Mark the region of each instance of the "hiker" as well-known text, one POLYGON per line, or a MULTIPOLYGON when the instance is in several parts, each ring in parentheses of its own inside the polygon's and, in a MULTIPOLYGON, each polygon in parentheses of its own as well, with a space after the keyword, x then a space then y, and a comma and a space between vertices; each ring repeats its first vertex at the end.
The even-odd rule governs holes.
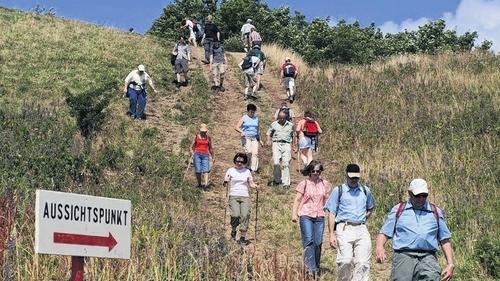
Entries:
POLYGON ((278 114, 278 120, 271 123, 266 135, 267 141, 267 145, 272 145, 273 167, 273 180, 270 184, 276 186, 282 184, 285 189, 290 188, 290 165, 292 154, 291 156, 292 147, 296 147, 296 140, 294 132, 293 124, 287 120, 287 114, 283 111, 278 114))
POLYGON ((252 20, 248 18, 245 24, 244 23, 241 29, 241 40, 243 43, 245 52, 248 52, 251 45, 250 46, 249 39, 249 35, 251 31, 252 28, 254 28, 256 27, 252 25, 252 20))
POLYGON ((287 96, 287 99, 292 103, 295 99, 295 80, 297 77, 298 73, 298 69, 296 65, 291 63, 291 59, 288 57, 285 58, 285 63, 280 66, 280 83, 282 83, 285 88, 287 96))
POLYGON ((445 221, 444 214, 440 208, 427 201, 429 193, 427 182, 423 179, 413 179, 410 184, 408 190, 409 200, 398 204, 393 207, 380 231, 376 241, 376 258, 379 263, 383 263, 387 258, 384 245, 389 239, 393 239, 392 247, 394 251, 390 281, 405 281, 428 280, 436 281, 441 280, 449 280, 453 277, 454 265, 450 231, 445 221), (439 244, 442 249, 447 262, 445 269, 441 271, 436 255, 439 244))
POLYGON ((190 20, 190 19, 186 17, 182 22, 182 25, 189 30, 189 34, 188 41, 190 43, 195 47, 197 47, 196 34, 199 30, 197 24, 194 20, 190 20))
POLYGON ((253 56, 259 58, 260 62, 258 66, 255 71, 256 89, 259 90, 261 85, 261 78, 264 72, 266 64, 266 58, 265 54, 261 51, 261 46, 257 45, 252 48, 248 55, 253 56))
POLYGON ((325 214, 323 207, 332 188, 330 182, 320 177, 324 168, 320 161, 314 160, 307 166, 306 171, 308 177, 299 183, 296 188, 296 195, 294 201, 292 213, 292 222, 296 223, 298 220, 300 225, 303 248, 304 248, 304 263, 307 274, 317 277, 320 273, 320 264, 322 241, 324 229, 325 214))
POLYGON ((303 162, 305 168, 313 159, 313 150, 316 151, 318 143, 318 137, 322 132, 318 122, 314 119, 313 114, 309 111, 304 112, 304 118, 298 122, 296 130, 299 139, 298 143, 301 154, 300 156, 303 162))
POLYGON ((204 60, 202 60, 203 63, 208 64, 209 62, 210 56, 212 53, 213 46, 215 42, 220 42, 220 32, 218 28, 212 21, 212 17, 213 16, 209 15, 206 20, 203 37, 202 38, 202 42, 204 49, 205 53, 204 60))
POLYGON ((209 59, 210 63, 210 69, 213 75, 213 83, 212 90, 224 92, 225 90, 224 85, 223 87, 225 69, 226 67, 227 58, 225 54, 224 45, 220 42, 213 42, 213 49, 209 59))
POLYGON ((203 190, 206 190, 208 183, 208 178, 210 170, 210 156, 214 162, 215 160, 213 151, 212 140, 208 133, 208 128, 206 124, 201 124, 199 129, 199 133, 196 134, 190 146, 190 150, 193 160, 197 182, 198 183, 197 187, 203 190))
POLYGON ((249 191, 249 188, 257 188, 257 186, 254 182, 251 172, 246 166, 248 162, 248 158, 246 154, 242 153, 238 153, 233 157, 233 162, 235 166, 227 170, 224 180, 224 186, 229 186, 229 204, 231 212, 230 224, 231 226, 231 239, 236 240, 237 227, 240 226, 240 238, 238 242, 243 245, 248 245, 249 241, 245 237, 249 226, 250 218, 251 203, 249 191))
POLYGON ((152 79, 145 70, 145 66, 141 64, 136 69, 130 72, 127 76, 125 80, 124 92, 124 96, 129 97, 129 108, 127 112, 127 115, 134 119, 139 119, 146 120, 146 114, 144 113, 147 99, 147 95, 145 87, 146 81, 148 83, 155 93, 158 93, 154 86, 152 79))
POLYGON ((185 38, 181 36, 178 43, 173 47, 172 54, 176 55, 175 64, 174 66, 177 80, 176 87, 178 90, 182 86, 187 86, 188 82, 188 77, 189 67, 188 65, 191 60, 191 56, 190 47, 185 43, 185 38))
POLYGON ((281 103, 281 105, 276 111, 274 115, 274 119, 277 120, 280 112, 284 112, 285 113, 287 117, 286 116, 287 121, 290 121, 294 126, 295 122, 295 116, 293 110, 290 108, 288 106, 286 101, 285 101, 281 103))
POLYGON ((366 220, 371 214, 375 206, 375 202, 370 189, 359 182, 360 176, 360 167, 356 164, 349 164, 346 168, 346 181, 333 189, 324 208, 329 212, 328 220, 329 230, 330 244, 333 249, 337 249, 337 280, 342 281, 365 281, 369 280, 370 263, 371 253, 371 239, 366 224, 366 220))
POLYGON ((249 47, 250 45, 252 49, 253 48, 256 46, 262 46, 262 39, 260 35, 256 30, 255 28, 251 28, 251 31, 248 37, 249 43, 249 47))
POLYGON ((255 100, 257 97, 256 92, 258 88, 256 80, 256 74, 261 62, 260 62, 259 58, 250 54, 247 54, 240 63, 239 66, 243 71, 245 79, 245 85, 244 98, 245 100, 250 98, 255 100), (252 91, 253 92, 249 93, 250 87, 252 87, 252 91))
POLYGON ((259 119, 256 115, 257 107, 253 104, 247 104, 247 112, 239 121, 235 128, 236 131, 240 134, 241 138, 241 142, 244 149, 249 159, 249 168, 254 172, 258 172, 259 163, 258 154, 259 144, 262 145, 260 138, 259 119))

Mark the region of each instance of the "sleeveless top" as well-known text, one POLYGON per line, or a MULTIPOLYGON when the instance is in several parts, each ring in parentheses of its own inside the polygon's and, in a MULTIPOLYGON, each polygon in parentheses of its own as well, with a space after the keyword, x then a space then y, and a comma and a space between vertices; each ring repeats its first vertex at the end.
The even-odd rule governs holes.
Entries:
POLYGON ((246 114, 243 117, 243 123, 241 127, 242 131, 244 132, 246 137, 255 137, 259 134, 258 133, 259 120, 257 116, 251 117, 246 114))
POLYGON ((208 155, 209 153, 209 148, 210 138, 207 134, 207 138, 200 138, 202 137, 198 134, 196 134, 195 147, 195 153, 208 155))

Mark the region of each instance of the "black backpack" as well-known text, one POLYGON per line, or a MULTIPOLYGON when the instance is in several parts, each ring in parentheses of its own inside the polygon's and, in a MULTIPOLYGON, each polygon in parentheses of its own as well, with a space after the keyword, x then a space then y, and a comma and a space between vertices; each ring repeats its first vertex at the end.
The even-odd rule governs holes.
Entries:
POLYGON ((243 60, 243 62, 241 66, 242 70, 246 70, 252 68, 253 66, 252 59, 251 61, 251 56, 246 56, 243 60))
POLYGON ((296 70, 292 63, 288 63, 286 64, 285 65, 283 71, 284 76, 287 77, 295 77, 295 74, 296 70))

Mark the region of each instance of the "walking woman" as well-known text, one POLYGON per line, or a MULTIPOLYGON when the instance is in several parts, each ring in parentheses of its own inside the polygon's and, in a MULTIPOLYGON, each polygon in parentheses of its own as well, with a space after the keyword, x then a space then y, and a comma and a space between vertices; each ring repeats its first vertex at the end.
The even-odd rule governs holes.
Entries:
POLYGON ((201 190, 206 190, 208 183, 208 178, 210 170, 210 157, 212 157, 212 161, 215 161, 212 145, 212 141, 210 136, 208 134, 208 128, 206 124, 201 124, 200 126, 199 133, 196 134, 191 144, 190 149, 191 154, 193 157, 193 161, 195 169, 196 178, 198 183, 197 187, 203 189, 201 190))
POLYGON ((252 172, 258 172, 259 162, 258 156, 259 144, 262 146, 263 144, 260 139, 260 128, 259 119, 256 114, 257 109, 256 105, 252 104, 247 104, 247 113, 242 116, 234 129, 240 134, 242 146, 249 159, 249 165, 248 165, 252 172))
POLYGON ((323 170, 323 166, 319 160, 312 160, 306 168, 306 173, 308 177, 299 183, 296 188, 296 195, 293 206, 292 215, 292 221, 295 223, 299 221, 304 252, 304 263, 306 272, 313 276, 318 276, 320 268, 321 249, 325 218, 325 214, 323 207, 331 191, 332 187, 330 182, 320 177, 323 170))
POLYGON ((254 182, 250 171, 246 166, 248 159, 247 155, 244 153, 238 153, 233 157, 234 166, 227 171, 225 175, 224 182, 225 187, 229 184, 229 204, 231 212, 231 216, 230 223, 232 228, 231 233, 231 237, 234 241, 236 238, 237 227, 240 226, 240 238, 239 242, 243 245, 249 244, 249 241, 245 237, 249 226, 250 218, 251 202, 250 197, 249 188, 258 188, 254 182))

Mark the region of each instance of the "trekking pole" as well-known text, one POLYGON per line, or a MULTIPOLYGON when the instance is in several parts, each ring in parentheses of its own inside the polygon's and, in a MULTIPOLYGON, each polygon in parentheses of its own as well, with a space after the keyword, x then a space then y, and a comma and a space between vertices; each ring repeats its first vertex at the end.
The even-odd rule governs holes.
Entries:
POLYGON ((227 209, 228 193, 228 191, 229 187, 227 182, 222 183, 224 184, 222 185, 226 187, 226 189, 225 196, 223 201, 224 207, 224 215, 223 226, 225 230, 226 225, 227 209))
POLYGON ((187 174, 192 162, 192 157, 190 157, 190 158, 187 165, 186 169, 183 176, 183 182, 185 179, 187 174))
POLYGON ((258 212, 259 196, 259 190, 257 187, 256 192, 256 209, 255 226, 255 232, 254 237, 255 235, 255 241, 257 241, 257 232, 258 216, 258 212))

